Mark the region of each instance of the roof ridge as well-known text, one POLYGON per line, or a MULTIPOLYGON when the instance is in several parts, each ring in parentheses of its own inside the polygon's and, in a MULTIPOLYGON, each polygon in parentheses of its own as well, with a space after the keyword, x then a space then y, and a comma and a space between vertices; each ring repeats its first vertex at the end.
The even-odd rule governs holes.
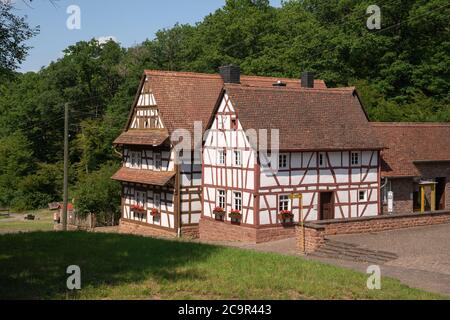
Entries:
POLYGON ((373 126, 382 127, 431 127, 445 127, 449 126, 450 128, 450 122, 371 122, 369 123, 373 126))
POLYGON ((178 77, 187 77, 208 78, 220 78, 220 75, 216 73, 215 74, 203 73, 194 72, 178 71, 173 71, 155 70, 151 70, 147 69, 143 72, 147 75, 157 75, 155 76, 162 75, 178 77))
MULTIPOLYGON (((159 76, 161 75, 179 77, 188 77, 205 78, 214 79, 221 78, 219 73, 206 73, 183 71, 173 71, 163 70, 145 69, 144 72, 147 75, 159 76)), ((249 75, 241 74, 241 79, 246 80, 253 80, 251 79, 257 80, 271 82, 269 81, 283 80, 295 82, 300 82, 300 79, 295 78, 281 77, 267 76, 249 75)), ((315 82, 321 83, 325 83, 324 79, 315 79, 315 82)))
POLYGON ((353 92, 357 89, 354 87, 328 88, 315 88, 293 87, 267 87, 255 85, 230 84, 229 84, 225 84, 224 87, 226 88, 228 87, 240 89, 258 90, 267 91, 278 91, 283 92, 281 91, 304 92, 317 92, 334 93, 338 93, 342 94, 352 92, 353 92))

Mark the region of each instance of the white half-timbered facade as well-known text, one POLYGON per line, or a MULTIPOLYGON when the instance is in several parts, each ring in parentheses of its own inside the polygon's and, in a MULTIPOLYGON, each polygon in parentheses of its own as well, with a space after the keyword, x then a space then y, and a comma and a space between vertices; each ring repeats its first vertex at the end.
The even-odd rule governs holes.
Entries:
POLYGON ((133 224, 153 228, 151 235, 179 235, 188 229, 189 236, 196 236, 197 231, 191 229, 197 228, 201 214, 201 164, 177 162, 174 146, 171 142, 169 130, 160 115, 160 107, 153 91, 152 81, 158 81, 159 71, 155 74, 148 72, 144 77, 130 115, 126 130, 122 134, 115 142, 115 145, 122 147, 123 159, 123 166, 112 178, 122 182, 122 219, 121 224, 125 232, 131 231, 133 224))
MULTIPOLYGON (((211 218, 215 217, 214 210, 220 206, 227 214, 232 210, 239 210, 242 214, 242 223, 254 225, 255 221, 255 208, 256 154, 251 146, 244 130, 238 119, 233 107, 229 100, 227 95, 225 95, 215 116, 211 127, 205 139, 203 154, 203 216, 211 218)), ((226 221, 232 221, 226 213, 222 218, 226 221)))

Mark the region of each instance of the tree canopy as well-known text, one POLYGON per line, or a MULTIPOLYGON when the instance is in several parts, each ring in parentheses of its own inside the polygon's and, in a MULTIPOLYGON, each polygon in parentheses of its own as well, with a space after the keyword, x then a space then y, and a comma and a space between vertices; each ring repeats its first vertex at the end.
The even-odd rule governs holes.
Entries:
POLYGON ((23 62, 27 54, 29 48, 24 42, 35 35, 39 32, 39 27, 31 28, 26 21, 26 17, 19 17, 13 14, 13 5, 7 1, 0 1, 0 80, 4 79, 12 74, 20 63, 23 62))

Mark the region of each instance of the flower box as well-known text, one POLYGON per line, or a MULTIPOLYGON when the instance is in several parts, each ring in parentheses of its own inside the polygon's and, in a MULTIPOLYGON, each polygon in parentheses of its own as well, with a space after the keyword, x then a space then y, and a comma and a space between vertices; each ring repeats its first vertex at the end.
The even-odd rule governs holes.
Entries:
POLYGON ((216 216, 218 215, 220 216, 224 216, 225 214, 225 209, 221 207, 216 207, 213 211, 213 212, 216 216))
POLYGON ((242 218, 242 215, 240 211, 238 210, 232 210, 229 215, 230 219, 239 220, 242 218))
POLYGON ((141 214, 146 212, 145 208, 142 206, 136 205, 132 205, 131 208, 132 211, 136 213, 141 213, 141 214))
POLYGON ((160 211, 158 209, 154 208, 151 210, 151 216, 156 217, 160 216, 160 211))
POLYGON ((279 212, 278 217, 282 224, 289 225, 294 223, 294 214, 290 211, 287 210, 279 212))

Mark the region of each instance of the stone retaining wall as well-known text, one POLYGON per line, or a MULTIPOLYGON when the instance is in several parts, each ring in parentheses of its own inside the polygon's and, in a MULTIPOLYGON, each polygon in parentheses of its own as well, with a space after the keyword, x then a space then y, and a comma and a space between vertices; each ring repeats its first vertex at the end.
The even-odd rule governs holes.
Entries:
POLYGON ((327 236, 343 234, 354 234, 372 232, 377 232, 431 225, 450 223, 450 211, 445 211, 441 212, 427 213, 401 214, 385 216, 326 221, 322 221, 313 223, 306 223, 305 228, 297 227, 297 239, 298 247, 302 252, 311 253, 315 251, 325 243, 327 236))

